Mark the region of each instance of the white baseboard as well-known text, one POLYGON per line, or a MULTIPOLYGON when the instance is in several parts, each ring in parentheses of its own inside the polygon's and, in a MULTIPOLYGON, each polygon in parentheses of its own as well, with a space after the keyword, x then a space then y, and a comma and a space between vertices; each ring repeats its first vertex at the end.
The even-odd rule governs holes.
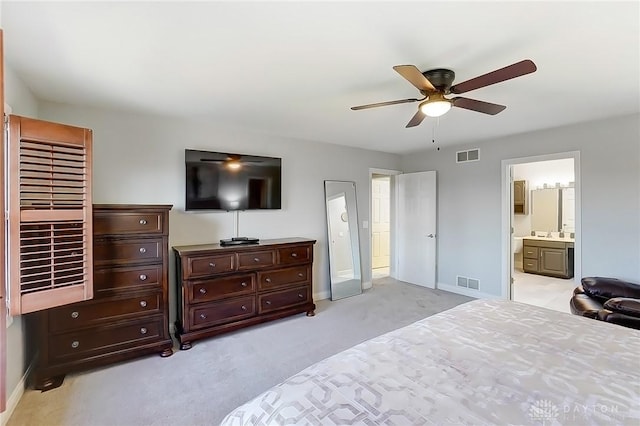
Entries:
POLYGON ((27 379, 29 376, 34 364, 33 360, 29 366, 27 370, 23 376, 14 389, 6 402, 6 410, 0 414, 0 425, 5 426, 8 421, 13 413, 24 393, 26 387, 27 379))
POLYGON ((313 294, 313 299, 314 301, 321 300, 329 299, 331 294, 330 291, 326 290, 328 291, 324 291, 316 293, 313 294))
POLYGON ((372 281, 367 281, 362 283, 362 287, 364 290, 372 288, 372 281))
POLYGON ((487 293, 481 292, 477 290, 467 288, 443 283, 437 283, 436 288, 441 290, 463 295, 479 299, 500 299, 503 297, 500 295, 495 295, 487 293))

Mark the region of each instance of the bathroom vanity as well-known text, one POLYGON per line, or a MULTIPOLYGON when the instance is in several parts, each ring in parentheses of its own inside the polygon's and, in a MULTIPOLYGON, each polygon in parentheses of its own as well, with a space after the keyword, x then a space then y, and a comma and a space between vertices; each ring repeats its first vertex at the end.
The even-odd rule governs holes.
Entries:
POLYGON ((542 237, 531 236, 523 238, 523 268, 524 272, 563 278, 572 278, 574 275, 574 239, 570 238, 542 237))

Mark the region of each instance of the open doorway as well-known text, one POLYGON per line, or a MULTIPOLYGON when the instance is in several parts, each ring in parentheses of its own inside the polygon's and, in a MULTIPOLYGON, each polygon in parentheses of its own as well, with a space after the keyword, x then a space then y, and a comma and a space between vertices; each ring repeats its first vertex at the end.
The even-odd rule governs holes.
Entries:
POLYGON ((391 176, 387 175, 373 174, 371 178, 371 251, 372 279, 386 277, 390 275, 391 233, 391 205, 390 201, 391 193, 391 176))
POLYGON ((397 178, 402 172, 395 170, 371 168, 369 172, 369 186, 370 202, 369 206, 370 222, 369 242, 371 261, 371 280, 387 277, 397 278, 397 260, 395 255, 396 247, 395 239, 397 234, 395 219, 397 205, 397 178))
POLYGON ((579 247, 580 233, 579 172, 579 154, 575 152, 502 161, 508 178, 502 200, 508 199, 508 213, 503 216, 503 224, 509 237, 502 243, 508 245, 508 250, 504 250, 506 258, 503 264, 508 266, 508 276, 504 295, 512 300, 569 313, 569 300, 580 274, 580 254, 579 247))

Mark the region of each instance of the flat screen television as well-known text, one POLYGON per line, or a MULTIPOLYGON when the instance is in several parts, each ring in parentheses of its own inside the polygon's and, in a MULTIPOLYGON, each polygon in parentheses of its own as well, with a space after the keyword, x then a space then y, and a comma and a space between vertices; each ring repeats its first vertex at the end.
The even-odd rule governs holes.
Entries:
POLYGON ((228 210, 281 209, 281 158, 205 151, 185 149, 186 190, 185 210, 228 210))

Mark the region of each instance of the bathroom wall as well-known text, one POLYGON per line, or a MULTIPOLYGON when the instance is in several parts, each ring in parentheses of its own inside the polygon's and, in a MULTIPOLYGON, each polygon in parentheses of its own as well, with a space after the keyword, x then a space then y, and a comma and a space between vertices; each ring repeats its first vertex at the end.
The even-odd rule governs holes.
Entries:
POLYGON ((530 235, 531 230, 531 195, 530 191, 537 188, 541 188, 546 184, 549 186, 555 186, 558 182, 562 186, 568 186, 570 182, 574 182, 575 178, 573 159, 559 159, 539 162, 518 164, 513 166, 513 172, 514 180, 526 180, 527 203, 528 205, 527 214, 520 214, 514 215, 514 236, 517 237, 530 235))

